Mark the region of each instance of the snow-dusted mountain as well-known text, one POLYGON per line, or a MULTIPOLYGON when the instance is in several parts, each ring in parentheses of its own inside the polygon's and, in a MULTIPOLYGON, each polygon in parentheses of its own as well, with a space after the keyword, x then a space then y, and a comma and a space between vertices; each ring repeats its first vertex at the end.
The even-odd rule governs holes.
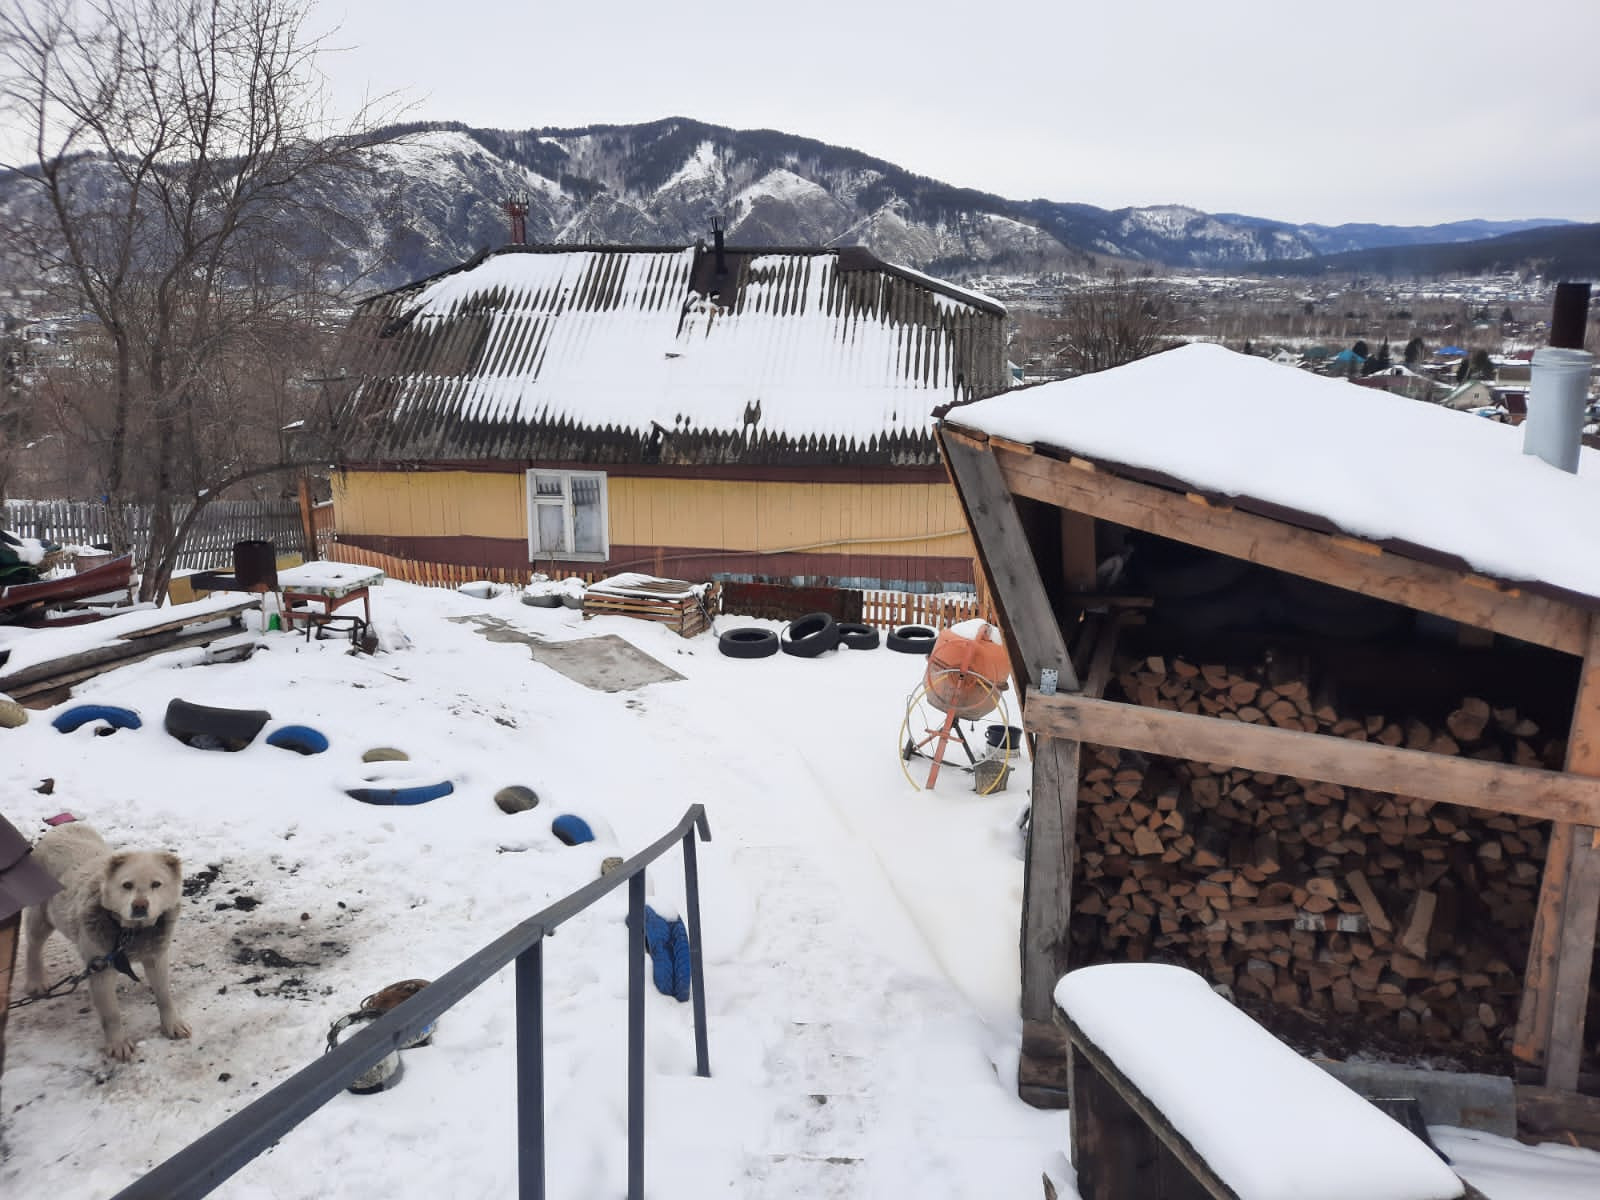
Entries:
MULTIPOLYGON (((1180 206, 1108 209, 1042 200, 1021 202, 928 179, 860 152, 774 131, 737 131, 677 117, 640 125, 506 131, 433 124, 394 131, 404 136, 371 151, 368 171, 322 183, 324 205, 341 219, 288 235, 325 269, 367 288, 392 286, 459 263, 484 247, 502 246, 510 235, 503 203, 511 194, 527 195, 526 237, 533 242, 683 245, 706 237, 719 219, 731 243, 741 245, 864 245, 885 259, 957 279, 977 273, 1035 273, 1080 270, 1109 258, 1181 267, 1266 262, 1376 246, 1470 240, 1553 222, 1469 222, 1426 228, 1297 226, 1236 214, 1208 214, 1180 206)), ((0 178, 0 221, 16 213, 18 182, 0 178)))

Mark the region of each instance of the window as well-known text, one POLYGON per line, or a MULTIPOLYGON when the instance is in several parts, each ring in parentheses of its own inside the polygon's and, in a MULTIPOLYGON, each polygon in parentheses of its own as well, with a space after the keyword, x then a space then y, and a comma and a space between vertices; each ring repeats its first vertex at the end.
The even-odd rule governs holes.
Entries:
POLYGON ((609 555, 606 480, 604 473, 534 470, 527 473, 530 561, 546 558, 604 561, 609 555))

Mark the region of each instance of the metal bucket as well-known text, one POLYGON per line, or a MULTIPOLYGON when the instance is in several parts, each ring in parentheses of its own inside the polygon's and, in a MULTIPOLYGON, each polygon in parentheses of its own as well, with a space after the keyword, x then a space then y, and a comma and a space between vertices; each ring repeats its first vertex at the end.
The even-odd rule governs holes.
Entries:
POLYGON ((262 540, 245 540, 234 543, 234 574, 238 590, 249 591, 277 591, 279 586, 274 542, 262 540))
MULTIPOLYGON (((387 1090, 397 1085, 402 1078, 403 1066, 398 1051, 391 1051, 365 1072, 350 1083, 347 1090, 356 1094, 370 1094, 387 1090)), ((340 1018, 330 1029, 326 1048, 328 1053, 342 1043, 348 1031, 354 1030, 363 1023, 374 1020, 384 1014, 375 1010, 363 1010, 340 1018)))

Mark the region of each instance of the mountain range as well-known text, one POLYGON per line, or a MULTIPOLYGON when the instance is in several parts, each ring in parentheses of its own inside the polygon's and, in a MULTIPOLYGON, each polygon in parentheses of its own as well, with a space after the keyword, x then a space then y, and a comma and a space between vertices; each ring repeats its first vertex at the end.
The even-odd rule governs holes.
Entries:
MULTIPOLYGON (((365 289, 390 287, 455 265, 484 249, 510 240, 504 202, 514 194, 527 197, 526 231, 529 242, 673 245, 708 239, 716 221, 735 245, 863 245, 885 259, 960 281, 984 274, 1038 275, 1111 265, 1233 269, 1405 246, 1454 244, 1569 223, 1554 220, 1468 221, 1421 227, 1295 224, 1232 213, 1210 214, 1177 205, 1110 210, 1041 199, 1018 201, 929 179, 858 151, 776 131, 728 129, 679 117, 644 124, 503 130, 472 128, 458 124, 422 124, 388 129, 360 176, 322 181, 322 201, 345 216, 338 229, 323 232, 319 255, 331 270, 365 289)), ((0 218, 18 201, 16 181, 0 179, 0 218)))

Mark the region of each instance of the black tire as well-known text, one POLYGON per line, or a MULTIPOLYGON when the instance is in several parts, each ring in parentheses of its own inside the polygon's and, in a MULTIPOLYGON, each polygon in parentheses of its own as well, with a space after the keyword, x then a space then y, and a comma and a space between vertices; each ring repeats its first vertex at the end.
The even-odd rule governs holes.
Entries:
POLYGON ((820 612, 807 615, 789 624, 781 641, 781 648, 785 654, 805 658, 814 658, 827 651, 836 649, 840 643, 840 628, 830 614, 820 612))
POLYGON ((265 711, 210 707, 174 699, 169 703, 164 722, 166 732, 178 740, 196 748, 238 751, 248 746, 271 719, 271 714, 265 711))
POLYGON ((877 648, 880 643, 880 634, 876 628, 862 623, 846 622, 838 625, 841 643, 850 649, 869 650, 877 648))
POLYGON ((720 635, 718 644, 720 652, 725 656, 738 659, 760 659, 770 657, 779 652, 779 636, 771 630, 758 627, 741 627, 726 631, 720 635))
POLYGON ((937 638, 937 631, 929 627, 917 625, 900 626, 890 633, 885 641, 890 650, 903 653, 925 655, 930 654, 937 638))

